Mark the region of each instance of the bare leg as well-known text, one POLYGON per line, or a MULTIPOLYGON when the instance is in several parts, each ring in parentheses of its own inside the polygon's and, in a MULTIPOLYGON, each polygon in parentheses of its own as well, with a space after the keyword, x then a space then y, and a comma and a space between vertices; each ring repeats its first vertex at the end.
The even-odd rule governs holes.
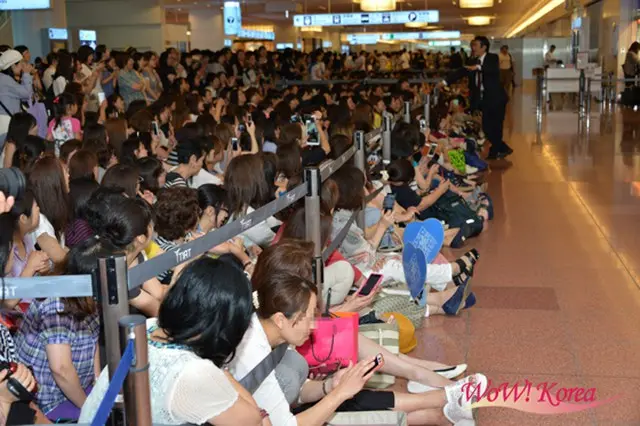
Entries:
POLYGON ((413 357, 403 354, 399 354, 398 357, 414 365, 422 367, 430 370, 447 369, 453 366, 444 364, 434 361, 425 360, 413 357))
POLYGON ((443 387, 452 384, 453 382, 432 371, 420 365, 414 364, 409 362, 397 355, 390 352, 370 339, 360 335, 358 341, 359 347, 359 359, 364 359, 380 353, 384 356, 384 364, 380 371, 384 373, 400 377, 434 387, 443 387))
POLYGON ((460 229, 461 228, 451 228, 444 231, 444 240, 443 244, 448 247, 450 246, 453 240, 457 235, 460 229))
POLYGON ((428 409, 424 410, 420 410, 408 413, 407 418, 409 425, 433 425, 442 426, 447 425, 447 426, 452 424, 445 416, 442 409, 428 409))
POLYGON ((436 390, 418 394, 411 394, 399 392, 394 392, 395 404, 393 410, 409 413, 411 412, 433 408, 442 409, 447 402, 446 395, 444 390, 436 390))

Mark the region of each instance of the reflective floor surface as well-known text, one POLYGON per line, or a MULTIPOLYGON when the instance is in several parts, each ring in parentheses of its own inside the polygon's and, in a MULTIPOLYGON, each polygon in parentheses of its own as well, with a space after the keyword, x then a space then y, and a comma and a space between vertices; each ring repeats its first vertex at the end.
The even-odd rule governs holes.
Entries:
POLYGON ((570 414, 552 415, 531 414, 503 408, 484 408, 479 410, 479 426, 537 425, 640 425, 640 112, 618 109, 603 112, 594 104, 588 133, 580 134, 577 114, 569 111, 546 113, 541 135, 537 138, 533 96, 517 92, 510 104, 504 137, 515 150, 509 161, 493 162, 489 190, 496 207, 495 219, 483 235, 467 243, 467 248, 476 247, 482 255, 473 283, 478 305, 457 318, 435 317, 425 320, 425 326, 419 333, 419 345, 414 356, 448 362, 467 362, 471 372, 483 372, 495 383, 522 381, 558 383, 557 388, 595 388, 597 400, 620 397, 597 408, 570 414))

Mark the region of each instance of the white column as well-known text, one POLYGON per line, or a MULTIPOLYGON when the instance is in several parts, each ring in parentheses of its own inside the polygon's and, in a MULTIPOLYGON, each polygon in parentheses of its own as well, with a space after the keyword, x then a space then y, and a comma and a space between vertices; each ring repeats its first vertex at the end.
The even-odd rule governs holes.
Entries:
MULTIPOLYGON (((189 10, 189 21, 191 33, 190 40, 192 49, 208 49, 214 51, 221 50, 224 46, 224 38, 225 40, 222 9, 217 8, 210 8, 212 9, 189 10)), ((228 38, 231 39, 230 35, 228 38)))

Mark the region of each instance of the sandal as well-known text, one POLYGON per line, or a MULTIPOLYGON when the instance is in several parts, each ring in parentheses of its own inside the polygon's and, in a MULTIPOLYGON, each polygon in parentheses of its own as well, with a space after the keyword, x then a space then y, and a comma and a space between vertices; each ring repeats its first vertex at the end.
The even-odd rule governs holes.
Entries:
POLYGON ((460 270, 459 274, 465 273, 470 276, 473 276, 474 267, 476 263, 480 257, 479 253, 476 249, 472 249, 459 258, 454 262, 459 266, 460 270), (466 258, 471 265, 469 266, 467 262, 463 259, 466 258))

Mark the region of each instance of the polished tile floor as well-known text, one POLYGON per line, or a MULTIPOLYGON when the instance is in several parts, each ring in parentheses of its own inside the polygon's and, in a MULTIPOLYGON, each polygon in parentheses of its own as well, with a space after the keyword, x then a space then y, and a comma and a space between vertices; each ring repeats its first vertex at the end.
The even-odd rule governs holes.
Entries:
POLYGON ((513 382, 526 379, 534 383, 557 382, 559 386, 596 388, 596 399, 601 400, 621 394, 621 398, 609 404, 574 414, 550 415, 529 414, 502 408, 479 409, 479 426, 537 425, 640 425, 640 245, 640 114, 629 110, 600 111, 598 105, 594 105, 588 133, 580 132, 577 114, 569 111, 550 112, 544 116, 541 134, 537 137, 533 97, 518 91, 510 104, 504 137, 516 151, 509 161, 494 162, 489 178, 490 189, 496 208, 496 217, 487 232, 467 244, 480 250, 481 258, 473 283, 478 299, 476 307, 456 318, 435 317, 426 320, 414 355, 447 362, 467 362, 473 372, 482 372, 495 382, 513 382))

